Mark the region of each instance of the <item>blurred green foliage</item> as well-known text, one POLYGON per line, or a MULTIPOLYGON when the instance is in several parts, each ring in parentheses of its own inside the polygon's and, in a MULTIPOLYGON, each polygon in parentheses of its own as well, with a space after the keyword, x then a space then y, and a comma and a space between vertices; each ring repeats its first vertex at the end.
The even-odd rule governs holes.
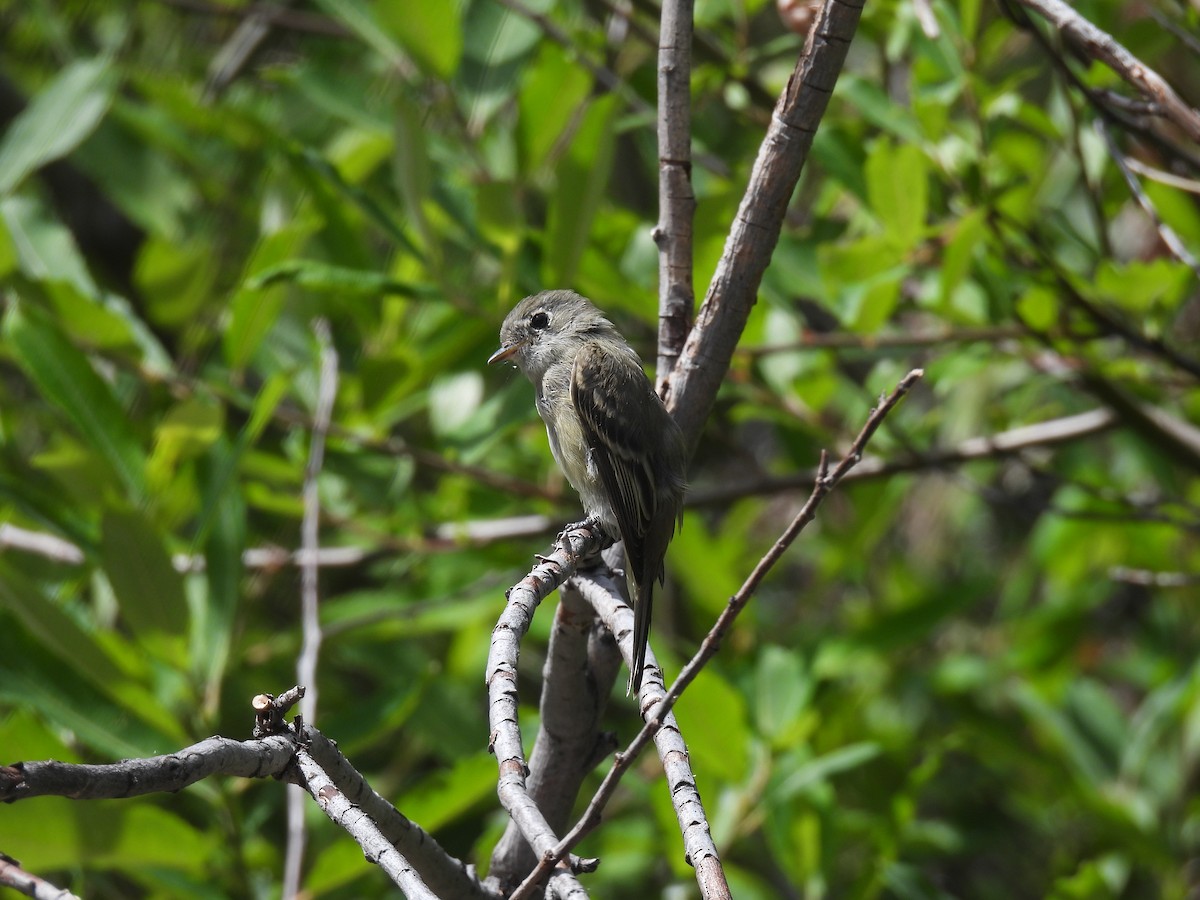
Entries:
MULTIPOLYGON (((546 540, 458 541, 438 528, 536 512, 565 523, 579 510, 554 471, 525 380, 483 367, 504 312, 526 292, 570 285, 608 308, 649 360, 655 313, 654 47, 598 3, 536 3, 569 44, 494 0, 397 4, 328 0, 284 14, 244 72, 205 90, 240 17, 201 3, 4 3, 0 84, 7 127, 0 142, 0 522, 70 541, 81 555, 65 562, 10 548, 0 554, 0 758, 103 761, 170 751, 206 735, 248 736, 250 696, 291 685, 299 643, 297 570, 242 566, 245 549, 297 546, 318 366, 313 318, 328 319, 341 360, 334 424, 320 481, 323 546, 364 549, 363 563, 323 571, 319 725, 403 812, 482 867, 501 828, 480 676, 504 592, 546 540), (619 76, 615 91, 597 82, 597 65, 619 76)), ((1200 842, 1200 630, 1195 585, 1154 587, 1112 577, 1114 567, 1195 575, 1200 570, 1198 461, 1124 418, 1115 429, 1066 446, 860 482, 839 491, 768 583, 677 712, 737 897, 1181 897, 1195 884, 1200 842)), ((1092 408, 1117 396, 1183 423, 1200 420, 1196 375, 1128 338, 1135 333, 1200 353, 1196 275, 1167 256, 1090 124, 1094 114, 1027 35, 990 3, 933 0, 939 35, 925 36, 910 5, 881 0, 868 7, 743 341, 749 348, 834 330, 863 344, 737 357, 691 471, 695 489, 806 469, 857 431, 874 397, 915 364, 928 376, 871 447, 891 459, 1092 408), (1124 336, 1081 314, 1080 298, 1129 326, 1124 336), (893 347, 874 337, 933 334, 940 339, 893 347)), ((280 785, 214 779, 173 796, 100 804, 38 799, 0 810, 0 851, 87 897, 268 897, 277 896, 285 825, 280 785)), ((763 0, 699 3, 694 92, 697 286, 711 277, 770 109, 801 46, 763 0)), ((689 509, 654 630, 671 675, 804 497, 781 491, 689 509)), ((597 896, 656 896, 668 883, 695 892, 657 762, 647 758, 627 781, 607 823, 580 850, 605 862, 587 881, 597 896)), ((306 887, 325 898, 390 896, 390 885, 313 809, 306 887)), ((1180 86, 1200 85, 1200 67, 1168 31, 1125 4, 1086 2, 1079 9, 1180 86)), ((1195 195, 1147 182, 1161 215, 1194 250, 1200 243, 1195 195)), ((543 609, 521 656, 525 723, 531 723, 550 608, 543 609)), ((638 724, 631 704, 616 696, 611 726, 627 739, 638 724)), ((1119 88, 1109 70, 1078 67, 1091 86, 1119 88)), ((651 4, 637 2, 634 21, 654 32, 651 4)), ((1162 9, 1195 32, 1196 9, 1162 9)))

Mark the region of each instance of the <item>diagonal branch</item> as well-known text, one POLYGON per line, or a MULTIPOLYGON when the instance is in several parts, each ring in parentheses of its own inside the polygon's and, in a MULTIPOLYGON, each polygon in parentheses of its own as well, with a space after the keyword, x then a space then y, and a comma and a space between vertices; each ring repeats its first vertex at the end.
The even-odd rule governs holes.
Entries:
POLYGON ((758 288, 778 240, 786 212, 819 123, 825 111, 859 21, 863 0, 826 0, 810 33, 802 54, 778 102, 708 292, 674 372, 666 402, 681 427, 690 447, 694 448, 756 299, 758 288))
POLYGON ((1200 142, 1200 113, 1185 102, 1163 78, 1134 55, 1113 37, 1084 18, 1073 8, 1061 0, 1014 0, 1019 4, 1039 14, 1052 24, 1069 41, 1090 58, 1103 62, 1130 85, 1155 104, 1157 113, 1177 125, 1194 141, 1200 142))
POLYGON ((23 869, 17 861, 0 852, 0 887, 8 887, 37 900, 79 900, 78 896, 65 889, 61 889, 39 877, 23 869))

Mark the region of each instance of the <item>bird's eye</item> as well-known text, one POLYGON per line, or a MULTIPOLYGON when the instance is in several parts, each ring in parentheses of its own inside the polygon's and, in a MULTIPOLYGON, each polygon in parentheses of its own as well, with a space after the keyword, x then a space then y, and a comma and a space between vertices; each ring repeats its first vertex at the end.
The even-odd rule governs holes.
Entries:
POLYGON ((542 330, 548 327, 549 323, 549 317, 547 313, 543 311, 538 311, 530 319, 530 326, 536 330, 542 330))

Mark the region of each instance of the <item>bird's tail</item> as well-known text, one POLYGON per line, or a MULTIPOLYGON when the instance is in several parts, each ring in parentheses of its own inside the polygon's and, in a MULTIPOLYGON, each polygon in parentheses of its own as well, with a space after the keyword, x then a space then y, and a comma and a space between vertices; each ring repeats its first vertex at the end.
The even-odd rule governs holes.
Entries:
POLYGON ((650 626, 654 582, 652 578, 643 585, 637 585, 630 579, 630 592, 634 610, 634 623, 632 657, 632 663, 627 691, 627 696, 632 695, 636 696, 639 692, 643 674, 650 626))

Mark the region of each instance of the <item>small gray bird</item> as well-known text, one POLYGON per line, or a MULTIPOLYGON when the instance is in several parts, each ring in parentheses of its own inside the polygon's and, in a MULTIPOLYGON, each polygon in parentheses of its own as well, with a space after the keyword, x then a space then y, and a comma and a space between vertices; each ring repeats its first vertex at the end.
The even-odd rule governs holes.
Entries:
POLYGON ((663 560, 681 510, 687 455, 681 432, 646 377, 640 358, 606 317, 586 298, 570 290, 550 290, 522 299, 507 316, 500 331, 500 346, 487 363, 512 360, 535 386, 537 409, 546 426, 552 453, 562 472, 581 497, 587 518, 597 521, 608 537, 624 540, 627 582, 635 613, 633 658, 628 691, 637 694, 641 685, 651 615, 654 580, 663 581, 663 560))

